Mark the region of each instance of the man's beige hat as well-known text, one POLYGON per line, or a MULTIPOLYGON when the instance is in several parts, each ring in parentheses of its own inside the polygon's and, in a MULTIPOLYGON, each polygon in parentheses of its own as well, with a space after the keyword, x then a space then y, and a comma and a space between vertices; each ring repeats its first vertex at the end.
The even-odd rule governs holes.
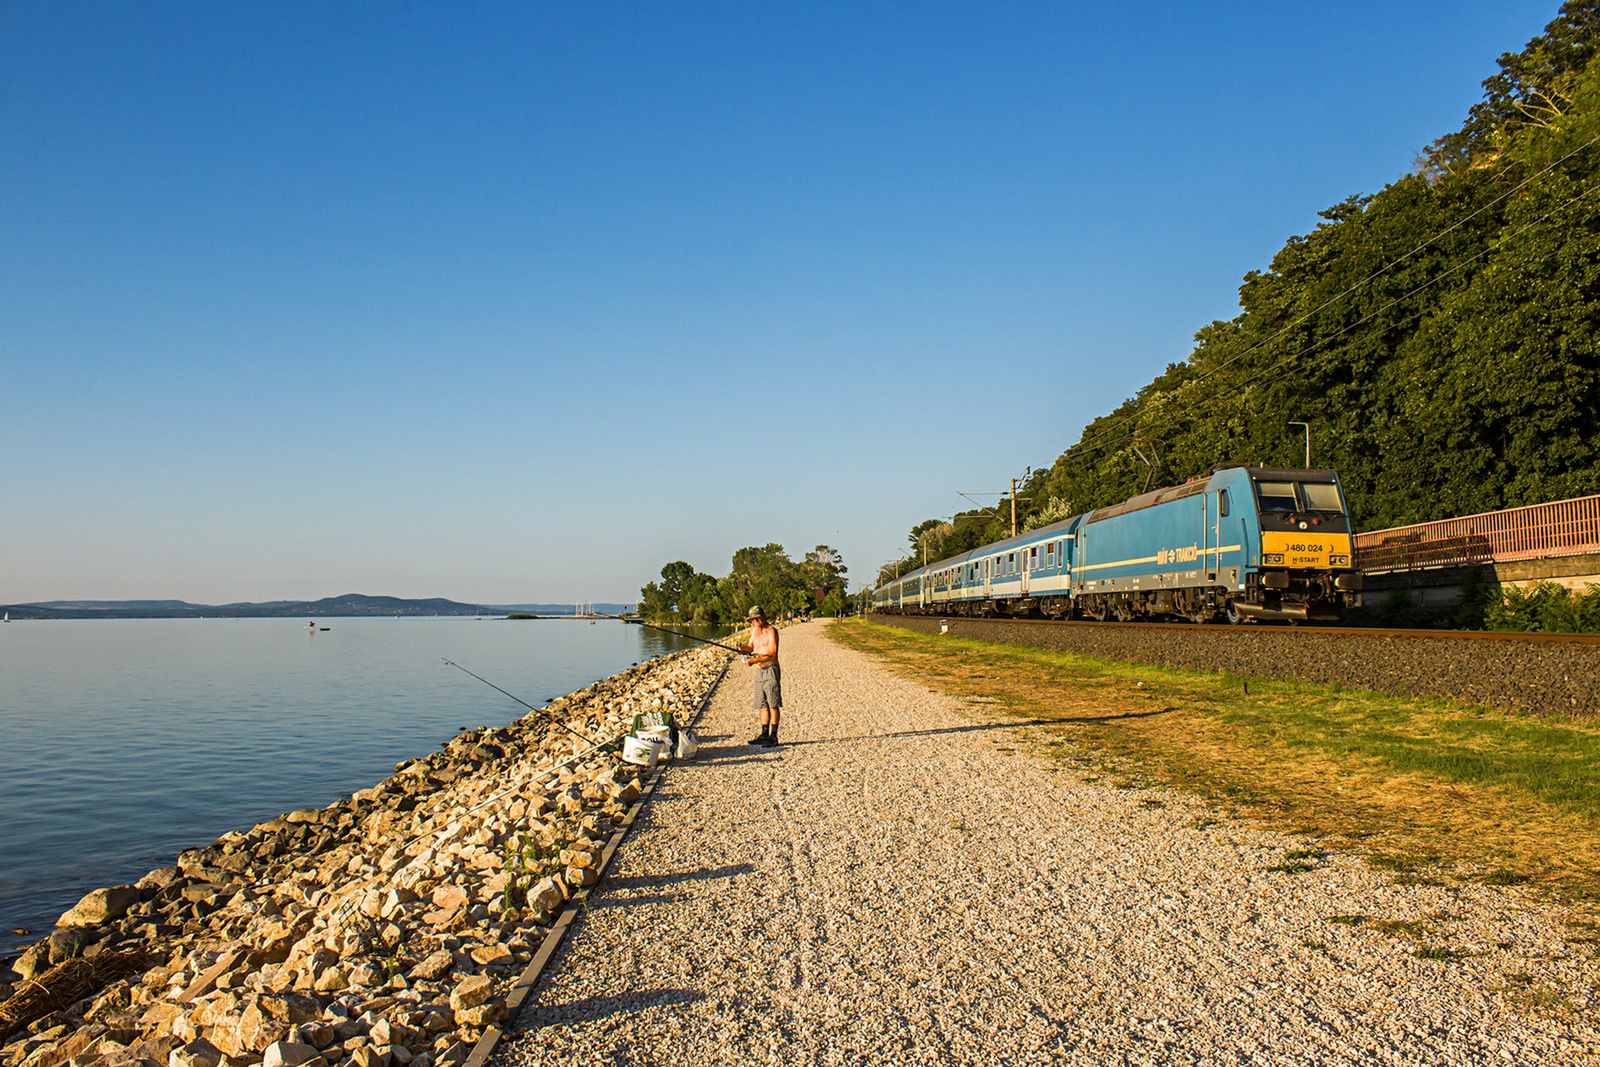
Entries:
POLYGON ((747 613, 747 619, 752 620, 758 618, 764 618, 764 614, 759 606, 751 606, 747 613))

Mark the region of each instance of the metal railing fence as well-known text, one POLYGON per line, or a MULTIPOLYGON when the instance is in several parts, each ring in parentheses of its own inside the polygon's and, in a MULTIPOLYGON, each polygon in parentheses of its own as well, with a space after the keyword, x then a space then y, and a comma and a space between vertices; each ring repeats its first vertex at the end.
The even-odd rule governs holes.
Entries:
POLYGON ((1364 533, 1354 537, 1355 566, 1366 573, 1383 573, 1600 552, 1600 494, 1364 533))

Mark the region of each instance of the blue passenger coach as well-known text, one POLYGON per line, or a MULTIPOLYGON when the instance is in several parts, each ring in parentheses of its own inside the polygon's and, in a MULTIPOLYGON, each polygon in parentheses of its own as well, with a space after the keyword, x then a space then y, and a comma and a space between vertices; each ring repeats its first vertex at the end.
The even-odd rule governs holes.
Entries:
POLYGON ((1350 524, 1342 488, 1333 470, 1229 466, 1178 486, 1155 490, 919 568, 873 593, 877 610, 916 613, 1069 617, 1075 614, 1097 620, 1172 617, 1211 621, 1336 619, 1360 589, 1360 574, 1352 569, 1350 524))

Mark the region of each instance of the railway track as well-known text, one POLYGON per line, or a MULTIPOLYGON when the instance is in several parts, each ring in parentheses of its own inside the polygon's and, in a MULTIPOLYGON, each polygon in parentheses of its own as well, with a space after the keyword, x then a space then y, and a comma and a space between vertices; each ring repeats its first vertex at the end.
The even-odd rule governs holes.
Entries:
POLYGON ((1199 624, 1179 622, 1097 622, 1031 619, 983 619, 960 616, 872 614, 874 620, 910 630, 1122 661, 1251 677, 1292 679, 1407 696, 1441 697, 1526 713, 1600 717, 1600 635, 1369 628, 1361 627, 1199 624))
POLYGON ((1322 635, 1388 638, 1411 638, 1470 641, 1554 643, 1563 644, 1600 644, 1600 634, 1379 628, 1373 627, 1249 624, 1233 626, 1222 623, 1197 624, 1189 622, 1129 622, 1043 619, 926 614, 892 615, 873 613, 881 619, 908 618, 967 623, 994 623, 1101 630, 1169 630, 1189 633, 1204 632, 1248 634, 1297 635, 1322 635))

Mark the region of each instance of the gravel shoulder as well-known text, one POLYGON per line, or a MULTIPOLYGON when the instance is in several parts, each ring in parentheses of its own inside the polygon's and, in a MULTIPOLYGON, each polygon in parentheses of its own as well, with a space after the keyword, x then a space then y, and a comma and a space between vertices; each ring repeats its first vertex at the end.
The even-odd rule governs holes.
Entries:
POLYGON ((1575 640, 1546 642, 1529 635, 1503 635, 1505 640, 1460 639, 1444 632, 1400 634, 1354 627, 1334 632, 1266 626, 1132 625, 884 614, 871 616, 872 621, 925 633, 944 632, 960 637, 1171 667, 1330 684, 1406 697, 1433 696, 1530 714, 1592 718, 1600 714, 1600 688, 1593 684, 1600 672, 1600 643, 1574 634, 1575 640))
POLYGON ((1273 871, 1302 841, 1210 815, 1182 799, 1084 782, 1017 746, 1018 730, 981 708, 929 690, 829 641, 817 623, 784 631, 785 745, 773 751, 743 745, 755 729, 746 681, 733 669, 702 719, 700 760, 671 769, 608 873, 606 883, 521 1013, 518 1034, 495 1058, 504 1067, 553 1063, 1308 1063, 1592 1063, 1600 1046, 1591 1004, 1600 974, 1586 945, 1569 943, 1556 911, 1509 887, 1402 885, 1348 857, 1331 856, 1306 873, 1273 871), (1419 958, 1421 945, 1447 958, 1419 958), (1329 921, 1363 915, 1359 926, 1329 921))

